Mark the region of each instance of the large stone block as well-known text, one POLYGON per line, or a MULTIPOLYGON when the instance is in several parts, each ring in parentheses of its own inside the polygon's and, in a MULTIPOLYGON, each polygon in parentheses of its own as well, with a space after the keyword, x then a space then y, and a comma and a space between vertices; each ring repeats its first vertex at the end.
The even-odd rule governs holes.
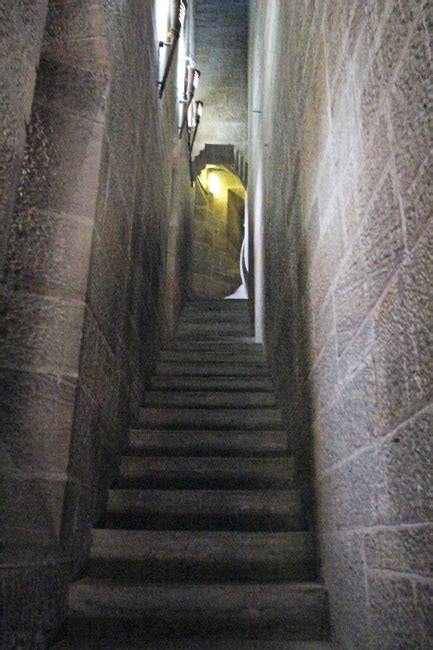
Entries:
POLYGON ((427 408, 407 423, 398 428, 394 434, 386 439, 378 450, 381 461, 386 482, 383 488, 383 512, 378 514, 377 524, 391 523, 391 524, 424 522, 431 521, 433 514, 433 501, 431 489, 431 478, 433 470, 433 443, 431 433, 433 429, 433 412, 432 408, 427 408))
POLYGON ((3 316, 3 326, 4 337, 0 347, 0 365, 6 367, 14 367, 26 370, 32 369, 43 374, 51 374, 55 376, 76 377, 78 372, 78 363, 84 311, 83 303, 71 300, 69 301, 22 293, 17 293, 11 297, 6 307, 6 312, 3 316))
POLYGON ((0 572, 2 607, 2 644, 4 648, 17 648, 39 650, 47 647, 48 643, 54 639, 67 614, 67 589, 69 574, 69 564, 66 560, 52 559, 48 559, 39 561, 35 560, 24 563, 11 564, 0 566, 0 572))
POLYGON ((95 522, 95 511, 96 497, 95 492, 75 481, 71 480, 66 485, 63 518, 62 517, 61 546, 63 551, 71 559, 72 567, 72 577, 76 576, 76 572, 83 567, 89 555, 91 540, 91 531, 95 522))
POLYGON ((403 191, 411 185, 422 163, 429 156, 431 145, 431 117, 432 111, 431 72, 429 58, 429 43, 428 36, 424 22, 419 20, 410 41, 410 45, 405 55, 397 78, 391 92, 391 113, 396 155, 396 163, 400 186, 403 191))
POLYGON ((433 615, 433 581, 415 584, 418 622, 420 633, 420 645, 423 650, 431 647, 433 643, 433 629, 432 625, 433 615))
POLYGON ((50 4, 47 20, 46 33, 44 39, 44 47, 48 47, 54 43, 60 50, 67 40, 100 36, 105 34, 106 28, 103 10, 97 0, 79 0, 71 4, 68 2, 55 2, 50 4))
POLYGON ((315 313, 320 309, 324 302, 332 282, 337 273, 343 256, 344 246, 341 213, 336 211, 332 219, 327 225, 326 229, 319 242, 311 269, 309 282, 311 292, 312 306, 315 313))
POLYGON ((125 258, 128 256, 131 235, 133 211, 132 210, 131 201, 124 198, 120 183, 117 178, 116 173, 116 165, 109 169, 107 184, 105 203, 105 208, 98 224, 98 231, 102 240, 106 241, 108 246, 116 242, 124 252, 125 258))
POLYGON ((126 287, 126 261, 124 255, 115 242, 106 243, 100 239, 99 235, 95 232, 94 237, 90 262, 89 279, 87 298, 89 306, 99 327, 100 327, 112 350, 116 350, 119 309, 121 302, 121 295, 126 287))
POLYGON ((23 480, 19 477, 13 478, 9 476, 1 477, 2 509, 0 513, 0 525, 3 549, 11 549, 18 547, 25 547, 36 553, 41 549, 56 549, 59 542, 64 499, 65 479, 61 480, 58 475, 51 480, 42 478, 27 480, 23 480))
POLYGON ((360 239, 357 239, 344 259, 333 294, 336 323, 337 342, 339 355, 341 355, 368 314, 368 298, 366 282, 366 276, 367 264, 365 252, 360 239))
POLYGON ((361 245, 364 251, 366 261, 365 278, 369 303, 374 304, 380 296, 393 272, 402 261, 404 249, 402 227, 402 220, 398 197, 391 176, 387 176, 375 199, 370 207, 368 215, 363 225, 361 233, 361 245))
POLYGON ((104 432, 100 414, 100 408, 98 404, 87 389, 82 385, 78 386, 73 425, 70 435, 70 448, 68 474, 70 479, 79 481, 83 484, 91 487, 94 483, 97 473, 97 464, 98 448, 104 436, 104 432))
POLYGON ((108 75, 104 66, 91 70, 86 70, 73 66, 73 62, 70 66, 53 61, 42 60, 38 70, 36 93, 38 103, 54 108, 60 111, 66 111, 96 122, 103 122, 108 83, 108 75))
POLYGON ((405 189, 401 195, 404 212, 407 242, 410 249, 415 244, 426 223, 431 216, 431 207, 433 203, 433 184, 430 177, 431 161, 431 157, 428 157, 421 166, 412 185, 405 189))
POLYGON ((374 119, 364 122, 362 129, 362 140, 363 160, 358 172, 354 187, 355 210, 346 221, 349 239, 353 237, 356 229, 365 218, 368 210, 380 210, 384 207, 389 210, 393 203, 395 207, 395 200, 389 187, 389 181, 385 188, 390 196, 388 206, 381 206, 380 199, 375 196, 381 192, 382 178, 385 170, 389 169, 393 154, 392 130, 390 126, 390 121, 388 104, 386 102, 378 111, 374 119))
POLYGON ((0 413, 2 424, 2 432, 0 446, 2 450, 0 464, 3 476, 27 478, 50 475, 57 478, 61 474, 66 474, 68 464, 69 450, 75 395, 75 383, 62 381, 50 376, 2 368, 0 372, 0 379, 2 399, 0 406, 0 413))
POLYGON ((378 385, 378 403, 381 426, 384 431, 389 430, 401 417, 406 417, 430 400, 433 394, 433 380, 431 370, 432 357, 431 324, 433 313, 433 293, 431 281, 433 264, 432 244, 433 240, 433 222, 431 227, 427 228, 417 245, 406 259, 398 276, 390 288, 375 318, 376 357, 378 385))
POLYGON ((342 388, 334 404, 324 412, 319 413, 315 424, 316 430, 316 439, 317 467, 319 473, 341 461, 360 449, 369 446, 373 442, 375 419, 374 415, 375 403, 375 392, 374 367, 370 356, 366 363, 342 388))
POLYGON ((431 219, 417 245, 405 262, 401 272, 402 278, 401 282, 403 298, 403 312, 400 317, 405 320, 405 360, 407 367, 409 402, 414 411, 417 404, 429 403, 433 397, 433 335, 431 325, 433 318, 433 220, 431 219))
POLYGON ((69 298, 84 297, 86 290, 88 268, 92 235, 92 222, 88 219, 41 210, 28 206, 24 209, 19 205, 12 224, 8 248, 8 260, 7 271, 14 288, 59 294, 69 298))
POLYGON ((320 543, 323 565, 323 573, 330 595, 331 616, 334 623, 334 634, 339 647, 360 650, 365 650, 368 646, 368 618, 366 585, 364 571, 362 533, 354 532, 334 535, 326 534, 321 538, 320 543))
POLYGON ((345 349, 338 359, 338 371, 340 383, 344 384, 349 376, 355 372, 360 366, 364 364, 365 358, 369 355, 373 348, 374 344, 374 334, 373 321, 370 316, 363 324, 350 343, 345 349))
POLYGON ((433 525, 423 525, 414 527, 407 526, 399 528, 392 527, 373 530, 365 535, 366 563, 370 569, 381 569, 419 574, 424 576, 433 575, 433 568, 431 560, 431 550, 433 546, 433 525))
POLYGON ((311 393, 314 405, 314 409, 318 411, 328 408, 335 398, 338 384, 337 355, 335 336, 330 336, 315 366, 312 371, 310 378, 311 393))
POLYGON ((375 572, 368 572, 368 587, 369 593, 371 636, 370 647, 375 650, 393 650, 409 648, 421 649, 413 587, 409 579, 404 577, 391 577, 375 572))
POLYGON ((79 368, 79 375, 80 383, 86 385, 90 390, 94 386, 96 379, 96 368, 99 340, 100 335, 98 325, 93 315, 88 306, 86 306, 84 312, 80 357, 79 368))

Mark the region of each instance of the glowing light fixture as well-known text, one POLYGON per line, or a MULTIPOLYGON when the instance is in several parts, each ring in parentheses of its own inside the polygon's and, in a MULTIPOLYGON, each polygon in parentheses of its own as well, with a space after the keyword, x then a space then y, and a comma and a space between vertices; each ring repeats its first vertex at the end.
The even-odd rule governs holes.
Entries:
POLYGON ((168 33, 167 44, 162 41, 159 44, 160 49, 165 46, 170 47, 170 51, 167 60, 162 80, 158 83, 160 87, 159 92, 159 97, 162 98, 169 74, 171 66, 179 39, 181 31, 185 21, 188 7, 188 3, 187 0, 172 0, 171 7, 171 24, 168 33))
POLYGON ((212 171, 209 175, 209 180, 208 184, 210 192, 213 194, 217 194, 220 192, 221 188, 221 183, 217 173, 213 172, 212 171))
POLYGON ((182 137, 184 128, 188 118, 188 114, 191 104, 193 100, 196 89, 197 89, 201 73, 196 67, 191 66, 187 68, 186 89, 184 102, 186 105, 182 122, 180 129, 179 135, 179 139, 183 138, 182 137))

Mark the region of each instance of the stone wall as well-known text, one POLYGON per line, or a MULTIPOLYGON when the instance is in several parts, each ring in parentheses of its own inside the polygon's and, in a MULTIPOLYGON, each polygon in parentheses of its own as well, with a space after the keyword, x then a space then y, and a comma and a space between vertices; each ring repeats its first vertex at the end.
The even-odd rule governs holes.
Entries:
POLYGON ((3 338, 0 348, 2 387, 2 482, 3 596, 8 604, 3 622, 5 647, 43 648, 64 614, 68 581, 85 565, 92 526, 104 507, 107 489, 116 471, 130 420, 134 419, 163 337, 170 335, 186 290, 187 262, 179 260, 179 250, 188 250, 188 229, 185 222, 191 211, 186 141, 177 139, 176 61, 162 102, 158 97, 157 77, 158 38, 155 32, 155 3, 85 0, 74 2, 51 0, 48 13, 23 164, 18 184, 9 179, 8 191, 17 197, 9 237, 5 278, 6 301, 2 315, 3 338), (41 601, 43 606, 25 609, 29 616, 21 615, 25 601, 41 601))
POLYGON ((0 39, 2 44, 0 62, 0 104, 1 108, 0 149, 0 280, 3 276, 8 233, 16 196, 16 188, 22 164, 26 139, 26 127, 29 123, 38 63, 48 4, 48 0, 30 0, 26 3, 7 0, 0 0, 0 39))
POLYGON ((293 2, 252 0, 250 31, 250 160, 249 197, 256 251, 263 254, 265 274, 260 274, 261 257, 256 258, 256 291, 267 349, 271 359, 304 492, 308 520, 316 519, 324 580, 329 588, 335 641, 345 649, 428 648, 433 642, 428 621, 433 583, 428 557, 432 539, 431 463, 432 459, 432 307, 433 222, 431 216, 430 151, 431 79, 429 41, 432 3, 415 0, 293 2), (318 502, 307 488, 313 476, 318 502), (259 234, 265 232, 262 251, 259 234))
POLYGON ((245 153, 247 142, 247 54, 248 0, 196 0, 195 17, 195 51, 197 64, 202 74, 196 98, 204 101, 204 111, 194 149, 194 156, 207 144, 231 144, 245 153))

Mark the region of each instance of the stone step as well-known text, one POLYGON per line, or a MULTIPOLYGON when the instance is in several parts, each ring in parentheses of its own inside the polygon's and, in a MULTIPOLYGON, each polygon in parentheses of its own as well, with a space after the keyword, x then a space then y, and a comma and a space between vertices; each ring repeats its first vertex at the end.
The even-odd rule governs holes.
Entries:
POLYGON ((216 323, 198 323, 180 322, 176 333, 178 338, 218 339, 221 337, 240 337, 252 335, 252 327, 246 323, 226 323, 222 322, 216 323))
POLYGON ((101 520, 100 528, 118 528, 158 530, 221 530, 244 531, 262 531, 303 530, 299 492, 294 490, 160 490, 118 489, 110 490, 106 515, 101 520))
POLYGON ((306 580, 314 578, 314 548, 311 534, 306 532, 253 533, 194 531, 155 531, 105 530, 101 529, 93 531, 93 542, 88 576, 103 578, 114 578, 120 581, 128 580, 158 582, 162 581, 209 582, 243 581, 262 582, 292 580, 306 580))
POLYGON ((181 315, 192 312, 207 313, 241 313, 248 317, 249 311, 248 302, 245 300, 228 300, 224 301, 218 300, 205 300, 201 301, 191 301, 185 304, 182 310, 181 315))
POLYGON ((215 377, 199 376, 155 375, 150 382, 153 389, 158 390, 207 391, 232 391, 271 392, 273 389, 271 379, 265 376, 261 377, 215 377))
POLYGON ((189 363, 209 363, 213 364, 220 363, 249 364, 254 365, 266 366, 266 360, 262 352, 258 350, 251 351, 247 353, 242 351, 232 350, 233 351, 215 350, 202 350, 165 350, 161 352, 160 361, 164 362, 189 363))
POLYGON ((186 310, 183 310, 179 321, 179 325, 194 323, 194 324, 201 323, 211 324, 222 323, 232 323, 241 324, 245 326, 249 326, 250 321, 248 313, 246 313, 242 310, 234 310, 214 311, 194 309, 190 309, 186 310))
POLYGON ((114 486, 120 488, 169 489, 201 489, 206 490, 217 489, 234 490, 241 489, 245 490, 262 489, 282 489, 294 486, 294 466, 292 458, 198 458, 167 457, 151 458, 124 456, 121 461, 120 474, 116 480, 114 486))
MULTIPOLYGON (((122 643, 121 650, 333 650, 334 646, 331 642, 323 641, 281 641, 277 640, 267 641, 263 640, 259 641, 250 640, 244 641, 237 639, 225 639, 221 641, 214 641, 202 640, 196 641, 187 639, 174 641, 168 639, 160 642, 158 640, 149 642, 139 640, 135 641, 122 643)), ((64 640, 52 646, 53 650, 119 650, 118 640, 112 639, 88 639, 64 640)))
POLYGON ((282 421, 279 409, 273 408, 224 409, 220 408, 150 408, 140 408, 139 417, 139 426, 152 429, 165 428, 170 429, 216 429, 221 430, 228 429, 249 430, 266 429, 277 430, 282 427, 282 421))
POLYGON ((215 364, 199 363, 188 363, 160 362, 157 367, 157 375, 194 376, 217 377, 217 376, 232 377, 269 377, 269 372, 265 365, 257 364, 243 364, 219 363, 215 364))
POLYGON ((253 337, 236 338, 232 341, 225 338, 219 341, 206 340, 202 341, 198 340, 185 340, 173 339, 165 344, 164 351, 202 351, 210 351, 238 354, 245 353, 246 355, 255 354, 263 354, 263 348, 260 344, 256 343, 253 337))
POLYGON ((141 430, 137 429, 130 432, 128 453, 132 455, 157 456, 165 455, 182 456, 220 456, 231 457, 274 456, 287 454, 287 435, 282 431, 246 431, 238 432, 216 431, 189 431, 141 430))
POLYGON ((179 391, 149 391, 145 396, 144 403, 146 407, 155 407, 206 408, 225 408, 234 409, 275 407, 275 397, 273 392, 225 392, 221 391, 217 392, 179 391))
POLYGON ((327 621, 327 596, 324 587, 312 583, 251 584, 123 584, 113 580, 98 580, 87 578, 72 585, 69 598, 70 612, 68 631, 71 638, 98 638, 117 639, 119 649, 123 639, 129 642, 136 640, 188 639, 192 640, 209 639, 268 639, 318 640, 327 638, 329 633, 327 621))

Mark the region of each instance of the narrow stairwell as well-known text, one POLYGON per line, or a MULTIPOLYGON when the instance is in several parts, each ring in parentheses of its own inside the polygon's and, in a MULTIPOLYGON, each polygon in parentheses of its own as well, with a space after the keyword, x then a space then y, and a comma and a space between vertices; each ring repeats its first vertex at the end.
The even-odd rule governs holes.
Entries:
POLYGON ((299 493, 295 486, 293 461, 290 457, 263 352, 251 337, 246 301, 207 301, 188 304, 183 312, 176 337, 163 352, 136 427, 130 431, 129 446, 122 460, 120 474, 110 492, 107 513, 94 532, 88 577, 71 585, 67 639, 56 648, 318 648, 328 633, 327 593, 316 580, 312 535, 304 530, 299 493))

